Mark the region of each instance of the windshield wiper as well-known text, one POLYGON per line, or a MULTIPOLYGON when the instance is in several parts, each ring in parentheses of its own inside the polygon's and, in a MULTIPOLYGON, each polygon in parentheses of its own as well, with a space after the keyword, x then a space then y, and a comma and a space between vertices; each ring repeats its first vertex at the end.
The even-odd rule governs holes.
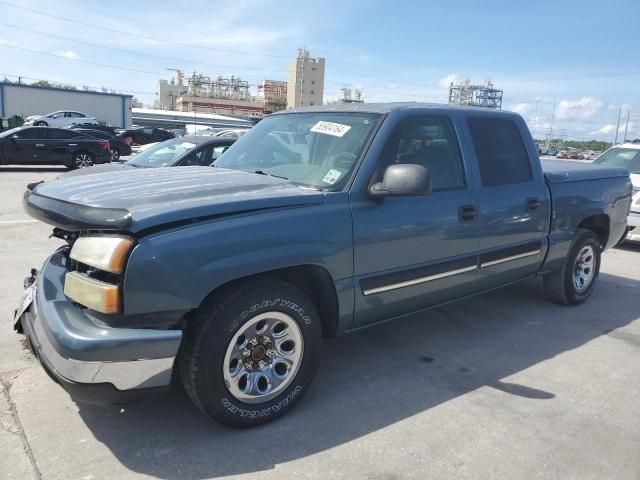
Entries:
POLYGON ((288 178, 284 176, 277 175, 263 171, 264 170, 254 170, 252 173, 278 178, 285 179, 283 180, 288 180, 288 178))

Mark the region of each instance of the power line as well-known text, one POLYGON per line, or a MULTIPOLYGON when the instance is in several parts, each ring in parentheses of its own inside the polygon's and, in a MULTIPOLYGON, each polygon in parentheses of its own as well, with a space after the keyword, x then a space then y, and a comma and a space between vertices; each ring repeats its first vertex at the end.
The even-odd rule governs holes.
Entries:
POLYGON ((51 56, 57 58, 68 60, 68 61, 84 63, 99 66, 115 69, 147 74, 164 76, 167 74, 164 72, 155 72, 137 69, 106 64, 85 60, 74 58, 70 58, 63 55, 59 55, 54 53, 39 51, 17 46, 4 43, 0 43, 0 47, 4 47, 11 48, 47 56, 51 56))
POLYGON ((440 87, 436 84, 425 84, 413 82, 400 81, 400 80, 381 77, 355 72, 336 67, 328 66, 328 68, 337 71, 357 76, 375 79, 381 81, 403 84, 408 85, 412 85, 422 87, 429 88, 440 87))
MULTIPOLYGON (((48 13, 2 1, 0 1, 1 4, 64 21, 125 35, 163 43, 172 44, 190 48, 197 48, 234 54, 262 56, 273 58, 284 58, 288 59, 291 57, 286 56, 254 52, 231 50, 192 44, 167 40, 110 28, 48 13)), ((328 68, 345 73, 381 81, 424 87, 428 88, 437 87, 435 84, 424 84, 413 82, 408 82, 355 72, 337 67, 333 67, 329 66, 328 68)), ((131 51, 109 47, 50 34, 49 35, 98 47, 122 51, 139 55, 167 59, 174 61, 179 60, 156 56, 148 54, 140 54, 131 51)), ((2 23, 7 26, 45 34, 37 31, 2 23)), ((214 66, 213 64, 208 64, 204 62, 193 62, 190 63, 214 66)), ((236 68, 240 69, 244 67, 222 66, 216 66, 226 68, 236 68)), ((257 69, 254 71, 260 71, 267 72, 268 70, 257 69)))
POLYGON ((82 40, 59 35, 1 22, 0 25, 34 33, 90 46, 118 52, 170 61, 175 62, 183 62, 202 65, 205 65, 217 68, 231 68, 239 70, 243 70, 263 72, 280 72, 283 70, 250 68, 230 65, 211 64, 210 63, 186 59, 182 58, 182 59, 161 56, 124 49, 106 46, 82 40))
POLYGON ((287 56, 277 55, 264 53, 232 50, 218 48, 205 46, 173 41, 148 36, 115 29, 56 15, 29 8, 3 1, 0 1, 0 4, 6 5, 15 8, 64 21, 93 28, 120 34, 168 44, 172 44, 184 47, 195 48, 235 54, 261 56, 275 58, 290 58, 287 56))

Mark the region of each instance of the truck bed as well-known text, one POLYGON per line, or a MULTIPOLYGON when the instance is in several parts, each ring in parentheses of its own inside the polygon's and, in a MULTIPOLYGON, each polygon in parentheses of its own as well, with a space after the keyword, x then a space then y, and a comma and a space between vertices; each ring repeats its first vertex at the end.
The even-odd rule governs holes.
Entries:
POLYGON ((562 160, 541 160, 542 168, 547 182, 551 183, 572 182, 576 181, 595 180, 610 178, 625 177, 629 177, 629 172, 622 168, 603 166, 578 161, 562 160))

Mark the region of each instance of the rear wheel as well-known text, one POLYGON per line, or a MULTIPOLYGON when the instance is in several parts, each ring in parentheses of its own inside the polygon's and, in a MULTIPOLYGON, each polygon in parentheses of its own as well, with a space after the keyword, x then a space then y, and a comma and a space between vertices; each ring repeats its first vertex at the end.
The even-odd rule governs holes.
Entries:
POLYGON ((586 301, 593 292, 599 272, 601 257, 601 246, 598 238, 593 231, 585 229, 578 229, 576 236, 565 263, 562 268, 545 276, 543 279, 545 292, 549 299, 557 303, 568 305, 577 305, 586 301))
POLYGON ((120 158, 120 152, 117 148, 113 147, 112 146, 110 150, 111 156, 111 160, 114 161, 118 161, 120 158))
POLYGON ((79 152, 74 154, 72 162, 72 168, 83 168, 93 166, 95 162, 94 157, 90 152, 79 152))
POLYGON ((224 291, 204 303, 187 329, 179 357, 180 374, 185 390, 196 406, 207 415, 229 426, 240 428, 257 426, 279 417, 292 408, 307 390, 317 367, 321 345, 321 327, 319 318, 312 303, 303 292, 291 284, 275 279, 262 278, 245 281, 242 285, 224 291))

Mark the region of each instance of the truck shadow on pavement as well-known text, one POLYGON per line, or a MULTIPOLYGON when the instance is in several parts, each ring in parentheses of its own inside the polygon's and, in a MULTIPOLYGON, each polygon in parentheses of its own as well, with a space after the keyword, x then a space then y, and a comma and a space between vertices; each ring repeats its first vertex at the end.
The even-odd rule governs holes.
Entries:
POLYGON ((590 302, 579 307, 566 307, 553 304, 544 299, 540 280, 534 280, 384 324, 327 342, 320 368, 311 389, 294 410, 278 421, 252 430, 233 430, 206 419, 177 387, 159 402, 127 406, 124 410, 79 405, 81 416, 97 439, 110 449, 122 464, 133 471, 166 479, 196 479, 269 470, 280 464, 330 449, 426 411, 433 407, 483 387, 499 390, 499 395, 520 397, 532 402, 551 401, 555 395, 546 384, 522 385, 507 377, 632 323, 640 315, 640 309, 633 284, 620 277, 604 274, 590 302), (611 308, 611 297, 619 307, 611 308))

